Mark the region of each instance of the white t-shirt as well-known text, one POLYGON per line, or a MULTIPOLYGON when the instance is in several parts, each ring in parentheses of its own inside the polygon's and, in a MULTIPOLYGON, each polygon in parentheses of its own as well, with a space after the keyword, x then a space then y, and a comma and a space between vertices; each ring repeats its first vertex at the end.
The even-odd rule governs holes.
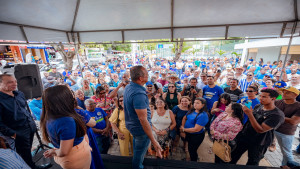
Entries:
POLYGON ((184 64, 183 62, 177 62, 176 65, 177 70, 178 69, 182 69, 184 64))

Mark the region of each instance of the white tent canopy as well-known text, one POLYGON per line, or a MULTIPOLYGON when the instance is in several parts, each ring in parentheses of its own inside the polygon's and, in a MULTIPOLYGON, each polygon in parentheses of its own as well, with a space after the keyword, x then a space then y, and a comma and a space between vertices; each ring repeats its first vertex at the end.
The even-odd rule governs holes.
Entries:
MULTIPOLYGON (((298 10, 300 3, 295 0, 188 0, 0 0, 0 39, 5 40, 14 40, 30 42, 73 42, 77 43, 115 41, 120 41, 156 39, 171 39, 171 41, 177 38, 208 38, 229 39, 233 37, 263 38, 286 37, 290 35, 294 23, 298 22, 299 15, 298 10)), ((295 32, 298 37, 300 29, 297 28, 295 32)))

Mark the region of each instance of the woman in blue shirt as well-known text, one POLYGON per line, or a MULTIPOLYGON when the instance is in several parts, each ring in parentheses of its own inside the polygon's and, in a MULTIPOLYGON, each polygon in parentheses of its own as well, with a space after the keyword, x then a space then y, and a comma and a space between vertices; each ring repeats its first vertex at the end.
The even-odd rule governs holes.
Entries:
POLYGON ((60 85, 48 88, 44 92, 42 97, 43 103, 43 111, 40 124, 43 138, 47 143, 51 142, 55 148, 45 151, 43 155, 47 158, 54 157, 55 162, 59 164, 63 168, 76 168, 89 169, 91 162, 91 152, 90 147, 87 140, 86 133, 86 127, 80 115, 76 113, 75 108, 75 99, 72 93, 67 86, 63 85, 60 85))
MULTIPOLYGON (((259 99, 256 98, 256 96, 258 93, 258 88, 252 85, 251 85, 247 88, 246 92, 247 96, 242 97, 241 99, 237 101, 237 103, 241 103, 244 104, 248 101, 252 102, 251 103, 252 110, 257 104, 261 104, 260 103, 259 99)), ((242 122, 243 126, 248 120, 248 116, 244 113, 244 117, 242 122)))
POLYGON ((197 151, 199 147, 203 141, 205 136, 205 132, 204 128, 207 123, 208 123, 209 119, 208 114, 205 112, 206 108, 206 100, 202 98, 196 98, 194 102, 194 106, 192 110, 185 116, 184 116, 180 130, 182 133, 180 134, 184 137, 185 136, 188 143, 188 150, 190 155, 191 161, 197 161, 198 157, 197 151))
MULTIPOLYGON (((179 142, 180 130, 180 129, 182 122, 183 117, 186 115, 191 108, 191 99, 187 96, 183 96, 180 100, 180 104, 176 106, 172 109, 173 114, 174 114, 176 122, 176 126, 175 130, 171 131, 171 135, 174 135, 174 131, 176 135, 174 142, 173 143, 173 151, 176 151, 176 148, 179 142)), ((186 141, 182 136, 181 138, 184 143, 184 147, 186 152, 188 152, 187 143, 186 145, 186 141)))

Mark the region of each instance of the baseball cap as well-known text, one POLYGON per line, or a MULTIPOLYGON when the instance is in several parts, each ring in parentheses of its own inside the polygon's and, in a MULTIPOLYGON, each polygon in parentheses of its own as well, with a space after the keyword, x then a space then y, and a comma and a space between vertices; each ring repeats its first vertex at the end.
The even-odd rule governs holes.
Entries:
POLYGON ((276 83, 275 81, 274 87, 283 88, 284 88, 288 85, 283 81, 277 81, 276 83))
POLYGON ((273 78, 273 75, 268 73, 269 74, 265 74, 265 76, 270 76, 268 77, 273 78))
POLYGON ((289 87, 279 89, 282 90, 289 91, 294 93, 298 95, 300 94, 300 91, 294 87, 289 86, 289 87))
POLYGON ((151 85, 152 85, 154 84, 150 81, 148 81, 147 83, 146 81, 146 86, 151 85))

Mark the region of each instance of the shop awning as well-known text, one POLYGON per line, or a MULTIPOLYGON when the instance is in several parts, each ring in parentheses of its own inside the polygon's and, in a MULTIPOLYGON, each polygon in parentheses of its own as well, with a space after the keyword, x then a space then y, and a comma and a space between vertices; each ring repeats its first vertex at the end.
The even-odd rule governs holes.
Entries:
MULTIPOLYGON (((228 39, 233 37, 262 38, 273 38, 288 37, 291 33, 294 22, 298 22, 299 14, 298 10, 300 3, 296 0, 189 0, 28 0, 24 1, 18 0, 0 0, 0 40, 15 40, 29 42, 73 42, 78 43, 95 42, 118 41, 125 42, 131 40, 166 39, 173 41, 177 38, 205 38, 228 39)), ((295 32, 295 36, 299 36, 300 29, 298 27, 295 32)))

